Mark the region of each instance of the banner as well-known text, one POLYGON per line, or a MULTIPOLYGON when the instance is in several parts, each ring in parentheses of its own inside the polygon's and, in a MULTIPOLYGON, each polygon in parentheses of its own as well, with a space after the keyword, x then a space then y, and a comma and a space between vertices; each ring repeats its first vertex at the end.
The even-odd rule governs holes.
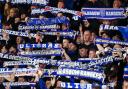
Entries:
POLYGON ((26 61, 24 60, 29 61, 32 59, 28 57, 17 56, 6 54, 0 53, 0 58, 10 59, 11 60, 23 60, 26 61))
MULTIPOLYGON (((33 58, 32 60, 26 61, 28 60, 24 61, 10 61, 6 62, 6 60, 3 64, 4 66, 8 66, 21 65, 38 65, 40 63, 48 65, 59 66, 71 67, 75 67, 73 68, 78 67, 82 67, 82 62, 80 62, 74 61, 76 62, 68 61, 64 61, 60 60, 59 62, 59 60, 55 60, 43 58, 33 58)), ((86 69, 84 67, 86 66, 83 66, 83 69, 86 69)))
POLYGON ((57 74, 54 75, 65 76, 72 76, 81 77, 85 78, 92 79, 102 82, 104 82, 105 77, 104 73, 100 72, 90 71, 84 70, 70 69, 58 69, 57 74))
POLYGON ((60 56, 62 52, 61 51, 60 49, 54 49, 56 50, 50 49, 46 50, 36 50, 29 52, 24 51, 20 52, 20 55, 25 56, 39 56, 46 55, 49 56, 47 55, 52 56, 60 56))
POLYGON ((82 10, 81 10, 84 14, 85 15, 81 18, 86 19, 95 19, 93 18, 98 19, 122 19, 127 17, 128 16, 124 15, 125 12, 123 8, 82 8, 82 10))
POLYGON ((75 31, 51 31, 47 32, 39 32, 44 35, 48 35, 57 36, 59 33, 59 35, 64 37, 75 38, 75 36, 79 33, 75 31))
POLYGON ((11 68, 13 69, 9 68, 0 68, 0 77, 9 77, 11 75, 9 74, 14 74, 16 76, 35 76, 36 72, 37 72, 37 68, 31 68, 33 69, 29 68, 31 69, 23 68, 11 68))
POLYGON ((22 48, 20 49, 25 48, 41 48, 54 49, 60 49, 60 44, 54 43, 45 43, 43 44, 20 44, 18 48, 22 48))
MULTIPOLYGON (((60 35, 60 36, 72 38, 76 38, 74 37, 79 33, 75 31, 51 31, 49 32, 39 32, 44 35, 48 35, 57 36, 59 33, 60 35)), ((35 38, 36 36, 37 35, 33 33, 27 34, 29 33, 18 31, 20 32, 16 31, 8 30, 0 29, 0 33, 5 32, 9 34, 9 35, 13 35, 27 37, 31 37, 35 38)))
POLYGON ((72 89, 92 89, 93 88, 92 84, 86 84, 74 83, 69 83, 61 82, 61 87, 67 89, 71 88, 72 89))
MULTIPOLYGON (((59 70, 55 69, 43 69, 42 72, 43 72, 43 76, 42 77, 47 75, 62 76, 74 76, 83 78, 92 79, 96 80, 103 83, 105 78, 105 74, 101 72, 92 71, 82 70, 78 69, 80 70, 74 69, 57 69, 59 70)), ((0 77, 5 77, 5 74, 7 76, 11 74, 15 74, 15 76, 26 76, 26 75, 31 73, 33 75, 28 75, 31 76, 35 76, 36 72, 37 74, 38 69, 36 68, 32 69, 34 68, 30 69, 32 68, 28 69, 24 68, 20 68, 16 69, 16 68, 11 69, 7 68, 0 68, 0 77)))
POLYGON ((44 6, 48 4, 48 0, 11 0, 11 3, 14 4, 26 4, 39 5, 43 5, 44 6))
POLYGON ((63 17, 49 18, 45 18, 41 19, 37 18, 30 18, 27 23, 27 25, 51 25, 63 23, 64 24, 69 24, 69 19, 68 21, 67 17, 63 16, 63 17))
POLYGON ((51 69, 53 70, 49 69, 45 69, 44 72, 43 76, 41 77, 49 75, 62 76, 70 76, 82 78, 85 78, 98 81, 103 83, 105 78, 105 74, 102 72, 97 71, 93 71, 78 69, 65 68, 61 68, 57 70, 53 69, 55 70, 51 69))
POLYGON ((108 87, 111 89, 114 89, 114 83, 109 83, 105 85, 99 84, 92 84, 86 83, 88 84, 77 83, 73 83, 61 82, 61 87, 66 89, 70 88, 75 89, 92 89, 96 87, 97 86, 101 87, 99 88, 102 89, 106 89, 108 87), (110 87, 111 87, 112 88, 110 88, 110 87))
POLYGON ((47 6, 45 8, 41 9, 32 9, 31 15, 32 14, 42 14, 43 12, 50 11, 59 11, 65 13, 69 13, 74 15, 81 16, 81 12, 79 11, 70 10, 66 9, 53 7, 47 6))
POLYGON ((115 61, 119 61, 123 59, 124 58, 120 58, 111 56, 107 56, 106 58, 102 58, 98 60, 94 61, 90 61, 90 62, 87 67, 89 68, 96 65, 104 65, 115 61))
POLYGON ((10 85, 11 86, 35 86, 37 84, 35 83, 23 82, 3 82, 3 85, 6 86, 10 85))
POLYGON ((18 28, 18 30, 42 30, 40 31, 45 30, 49 30, 54 29, 55 30, 59 29, 59 25, 44 25, 46 26, 40 25, 28 26, 19 25, 18 28))
POLYGON ((11 30, 8 30, 0 29, 0 33, 4 32, 10 34, 8 35, 13 35, 26 37, 32 36, 31 37, 35 38, 36 34, 31 33, 29 34, 24 32, 20 32, 11 30))
POLYGON ((123 45, 127 46, 128 44, 128 42, 127 41, 123 41, 113 40, 106 38, 96 38, 95 41, 96 44, 116 44, 123 45))
POLYGON ((88 58, 90 60, 80 60, 72 62, 73 61, 64 61, 60 60, 62 61, 49 59, 43 58, 32 58, 32 60, 26 61, 28 60, 22 61, 16 61, 4 62, 4 64, 2 65, 6 66, 21 65, 38 65, 40 63, 48 65, 57 66, 61 67, 62 68, 72 68, 81 69, 94 70, 98 70, 102 71, 102 66, 107 65, 105 64, 111 63, 115 61, 119 61, 123 59, 121 58, 115 58, 110 56, 110 57, 103 58, 95 60, 92 60, 88 58), (94 67, 93 68, 93 69, 90 68, 94 67))
POLYGON ((99 26, 101 27, 98 29, 103 30, 118 30, 122 33, 123 37, 127 42, 128 40, 128 34, 127 36, 128 32, 128 27, 126 26, 127 27, 123 26, 116 26, 104 25, 103 24, 99 26))

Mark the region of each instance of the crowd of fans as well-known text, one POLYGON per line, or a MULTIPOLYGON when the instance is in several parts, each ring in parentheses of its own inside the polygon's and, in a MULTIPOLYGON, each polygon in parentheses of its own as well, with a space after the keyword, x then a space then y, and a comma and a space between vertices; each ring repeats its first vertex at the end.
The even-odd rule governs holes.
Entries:
MULTIPOLYGON (((60 27, 60 29, 65 31, 68 30, 73 30, 78 32, 78 33, 75 38, 63 37, 58 34, 56 36, 44 35, 40 34, 39 31, 27 30, 25 32, 35 33, 37 34, 35 38, 30 37, 26 37, 11 35, 5 32, 1 33, 2 38, 0 41, 0 53, 1 53, 18 56, 21 51, 25 51, 42 50, 41 48, 39 49, 26 48, 22 50, 18 48, 19 44, 25 44, 29 43, 34 44, 38 44, 50 42, 55 43, 59 43, 62 50, 62 55, 60 56, 42 56, 40 57, 56 60, 61 60, 65 61, 67 60, 72 61, 76 61, 80 58, 98 58, 105 57, 109 55, 110 55, 124 58, 120 62, 116 62, 110 63, 104 66, 105 67, 104 71, 106 75, 105 83, 114 83, 114 88, 112 89, 127 89, 128 87, 128 81, 127 79, 123 80, 123 74, 124 68, 127 64, 128 57, 127 53, 124 53, 120 51, 112 51, 111 54, 107 53, 104 52, 104 50, 112 48, 119 49, 125 48, 128 49, 128 47, 123 45, 115 44, 95 44, 94 40, 96 37, 107 38, 114 40, 124 41, 124 39, 120 31, 100 31, 99 28, 101 24, 117 26, 126 26, 128 25, 127 18, 125 19, 113 19, 115 20, 100 19, 74 20, 72 14, 65 13, 61 12, 56 13, 46 12, 42 14, 31 15, 31 10, 34 8, 43 8, 43 6, 39 6, 28 4, 12 4, 8 1, 9 2, 0 2, 0 12, 2 16, 2 20, 1 21, 2 25, 2 29, 17 31, 18 31, 18 26, 21 25, 25 25, 29 18, 52 18, 65 16, 70 20, 70 24, 69 25, 65 24, 58 24, 60 27)), ((31 87, 29 86, 20 86, 12 87, 8 86, 4 87, 2 83, 5 82, 36 82, 35 89, 64 89, 60 87, 60 83, 63 82, 71 82, 71 81, 70 77, 62 76, 53 77, 49 76, 42 76, 42 74, 41 70, 46 69, 55 69, 60 68, 54 66, 43 64, 40 63, 38 72, 36 73, 34 77, 32 76, 25 76, 15 77, 15 74, 11 74, 10 77, 0 77, 0 89, 31 89, 31 87), (42 82, 42 88, 39 81, 43 80, 45 82, 42 82)), ((124 8, 128 6, 128 0, 49 0, 48 6, 50 6, 60 8, 65 8, 78 11, 81 11, 81 8, 124 8)), ((99 89, 100 83, 97 81, 89 79, 83 78, 75 77, 75 82, 78 83, 85 83, 94 84, 98 85, 93 88, 94 89, 99 89)), ((30 65, 22 66, 17 65, 13 66, 6 67, 2 64, 6 61, 9 61, 9 59, 0 58, 0 67, 3 68, 34 68, 34 66, 28 66, 30 65)), ((103 89, 109 89, 111 88, 107 87, 103 89)))

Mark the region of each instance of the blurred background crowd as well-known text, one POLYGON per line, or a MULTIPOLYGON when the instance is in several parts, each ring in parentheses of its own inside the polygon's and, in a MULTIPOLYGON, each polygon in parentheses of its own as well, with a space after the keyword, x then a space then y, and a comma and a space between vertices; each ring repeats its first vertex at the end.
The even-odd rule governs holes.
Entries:
MULTIPOLYGON (((12 30, 14 31, 18 31, 18 26, 21 25, 25 25, 29 18, 52 18, 65 16, 69 19, 70 23, 71 24, 57 24, 61 27, 59 28, 64 31, 69 30, 73 30, 78 32, 78 33, 75 38, 63 37, 58 34, 55 36, 48 35, 44 35, 40 34, 38 30, 32 31, 34 30, 26 30, 25 32, 35 33, 37 34, 35 38, 29 37, 24 37, 20 36, 10 35, 9 34, 4 32, 1 34, 2 38, 0 41, 0 53, 18 56, 21 51, 27 51, 27 52, 35 50, 42 50, 41 48, 37 49, 29 48, 19 49, 18 46, 20 44, 25 44, 29 43, 34 44, 38 44, 50 42, 53 43, 59 43, 61 47, 62 51, 62 55, 58 56, 41 56, 41 57, 50 59, 55 60, 61 60, 65 61, 67 60, 72 61, 76 61, 80 58, 99 58, 108 56, 113 55, 111 56, 121 57, 124 59, 119 62, 113 62, 108 64, 104 66, 104 70, 106 77, 105 82, 108 83, 114 83, 114 88, 112 89, 124 89, 128 89, 128 80, 123 78, 124 67, 127 65, 128 61, 128 57, 127 52, 117 51, 111 51, 111 53, 103 52, 107 49, 113 48, 117 49, 119 48, 120 49, 124 48, 128 49, 128 46, 121 45, 117 44, 95 44, 94 40, 96 37, 107 38, 114 40, 124 41, 124 39, 120 31, 100 31, 99 28, 101 24, 107 25, 120 26, 127 26, 128 24, 128 20, 127 18, 123 19, 108 19, 110 20, 104 19, 94 19, 80 20, 82 19, 75 20, 72 18, 73 16, 72 14, 61 12, 56 13, 46 12, 42 14, 31 15, 31 10, 34 8, 43 8, 43 6, 40 6, 28 4, 12 4, 8 1, 9 2, 0 2, 0 12, 2 16, 2 20, 1 21, 2 25, 2 29, 12 30)), ((12 87, 8 86, 4 87, 2 83, 5 82, 35 82, 36 84, 35 89, 64 89, 60 87, 60 83, 63 82, 71 82, 71 77, 63 76, 52 77, 50 76, 42 76, 42 72, 38 71, 36 75, 34 77, 32 76, 25 76, 15 77, 15 74, 10 75, 10 77, 0 77, 0 89, 33 89, 29 86, 24 86, 12 87), (42 84, 42 88, 41 86, 39 81, 40 81, 43 80, 42 84)), ((81 11, 82 8, 126 8, 128 5, 128 0, 49 0, 48 5, 49 6, 60 8, 64 8, 77 11, 81 11)), ((94 89, 100 89, 100 83, 97 81, 89 79, 83 78, 75 77, 75 83, 95 84, 98 85, 92 88, 94 89)), ((20 66, 18 65, 6 67, 2 65, 5 61, 9 61, 8 59, 0 58, 0 67, 3 68, 34 68, 34 66, 20 66)), ((60 67, 58 67, 53 66, 39 63, 39 69, 40 70, 45 69, 56 69, 60 67)), ((109 89, 111 88, 107 87, 103 89, 109 89)))

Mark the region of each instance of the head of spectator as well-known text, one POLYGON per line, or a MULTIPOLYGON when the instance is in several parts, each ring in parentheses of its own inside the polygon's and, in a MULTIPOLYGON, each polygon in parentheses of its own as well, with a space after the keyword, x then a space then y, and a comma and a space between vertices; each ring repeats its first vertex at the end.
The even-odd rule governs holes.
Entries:
POLYGON ((60 80, 57 80, 56 84, 56 88, 59 89, 61 89, 61 82, 63 82, 59 79, 60 80))
POLYGON ((123 47, 121 45, 117 44, 116 44, 112 47, 116 49, 121 49, 123 47))
POLYGON ((113 4, 113 8, 120 8, 121 6, 121 1, 119 0, 114 0, 113 4))
POLYGON ((8 49, 7 46, 3 46, 1 50, 1 53, 8 53, 8 49))
POLYGON ((52 84, 51 83, 51 78, 47 78, 45 84, 46 82, 46 87, 49 89, 50 88, 52 84))
POLYGON ((57 6, 59 8, 64 8, 65 7, 64 0, 59 0, 57 6))
POLYGON ((47 17, 44 15, 39 15, 39 19, 42 19, 47 17))
POLYGON ((9 23, 7 23, 3 25, 3 29, 10 30, 8 29, 12 29, 12 25, 9 23))
POLYGON ((86 79, 81 79, 80 82, 80 84, 89 84, 89 81, 85 80, 86 79))
POLYGON ((91 41, 93 42, 96 37, 96 35, 93 31, 92 34, 91 41))
POLYGON ((9 50, 9 54, 16 55, 17 54, 17 50, 16 46, 11 46, 9 50))
POLYGON ((122 89, 128 89, 128 79, 125 79, 123 82, 123 84, 122 89))
POLYGON ((81 35, 77 35, 76 42, 78 44, 82 43, 81 42, 81 35))
POLYGON ((21 77, 18 77, 18 82, 25 82, 26 81, 24 77, 23 76, 19 76, 21 77))
POLYGON ((14 24, 15 23, 16 24, 20 22, 20 17, 16 17, 15 20, 14 24))
POLYGON ((5 3, 4 10, 4 15, 7 16, 9 15, 9 12, 11 8, 11 5, 9 3, 5 3))
POLYGON ((22 43, 23 43, 23 38, 19 36, 16 38, 16 44, 18 45, 22 43))
POLYGON ((5 32, 3 32, 2 35, 4 40, 9 40, 9 34, 5 32))
POLYGON ((104 33, 101 33, 102 38, 110 38, 110 37, 107 32, 102 32, 104 33))
POLYGON ((25 13, 22 13, 20 17, 21 21, 24 22, 26 17, 27 17, 25 13))
POLYGON ((94 3, 98 0, 87 0, 93 3, 94 3))
POLYGON ((91 40, 92 35, 91 31, 87 30, 85 30, 84 33, 84 43, 92 41, 91 40))
POLYGON ((17 16, 19 12, 18 8, 11 8, 10 11, 9 16, 12 17, 12 18, 17 16))
POLYGON ((67 24, 62 24, 62 30, 67 30, 69 28, 67 24))
POLYGON ((35 37, 36 39, 36 43, 41 43, 43 39, 42 33, 41 35, 38 31, 35 37))
POLYGON ((111 23, 111 21, 109 20, 102 20, 102 24, 106 25, 110 25, 111 23))
POLYGON ((57 15, 57 17, 61 17, 64 16, 63 13, 64 12, 58 12, 57 15))
POLYGON ((69 48, 69 43, 70 43, 69 39, 63 39, 62 46, 64 48, 69 48))
POLYGON ((89 58, 97 58, 96 51, 95 49, 90 49, 89 52, 89 58))
POLYGON ((70 44, 69 42, 69 49, 67 50, 72 51, 76 51, 77 49, 77 44, 75 42, 71 42, 70 44))
POLYGON ((4 79, 3 77, 0 77, 0 84, 3 83, 4 79))
POLYGON ((85 45, 81 45, 79 48, 79 52, 80 58, 87 58, 88 56, 88 49, 85 45))
POLYGON ((120 42, 121 38, 119 35, 116 35, 111 38, 114 40, 119 40, 120 42))

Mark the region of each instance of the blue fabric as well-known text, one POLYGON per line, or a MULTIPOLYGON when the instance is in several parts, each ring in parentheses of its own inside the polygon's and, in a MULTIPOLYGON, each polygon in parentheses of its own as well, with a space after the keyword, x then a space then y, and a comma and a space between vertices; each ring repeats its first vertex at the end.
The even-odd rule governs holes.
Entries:
POLYGON ((69 20, 64 16, 63 17, 49 18, 45 18, 41 19, 37 18, 30 19, 27 24, 30 25, 50 25, 62 23, 67 24, 69 24, 69 20))
POLYGON ((43 82, 43 78, 42 80, 40 77, 39 82, 40 89, 47 89, 47 88, 44 81, 43 82))
POLYGON ((120 8, 117 9, 113 8, 104 8, 106 9, 100 8, 82 8, 82 12, 83 12, 86 14, 81 18, 86 19, 95 19, 93 18, 100 19, 115 19, 126 18, 123 14, 122 12, 124 12, 124 9, 122 8, 118 9, 120 8))
POLYGON ((119 31, 122 33, 123 37, 125 40, 126 41, 128 41, 128 27, 119 27, 119 31))

